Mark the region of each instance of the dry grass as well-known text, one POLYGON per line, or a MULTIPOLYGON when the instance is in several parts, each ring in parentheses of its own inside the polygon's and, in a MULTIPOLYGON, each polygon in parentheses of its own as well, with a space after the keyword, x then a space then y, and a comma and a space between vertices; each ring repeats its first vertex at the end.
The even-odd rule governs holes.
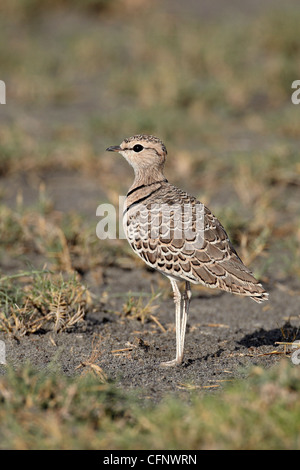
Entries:
POLYGON ((56 276, 48 272, 25 272, 21 274, 3 277, 0 280, 1 289, 0 294, 0 330, 18 339, 23 336, 51 328, 57 332, 64 331, 71 328, 78 323, 83 321, 87 308, 91 302, 91 298, 87 289, 73 276, 66 280, 60 274, 56 276), (16 284, 16 278, 23 280, 23 284, 16 284))
POLYGON ((161 293, 156 293, 153 291, 148 301, 145 302, 145 298, 141 295, 137 296, 139 297, 133 296, 129 291, 127 301, 123 305, 123 309, 121 314, 128 318, 133 319, 139 320, 144 325, 145 321, 153 319, 153 314, 159 306, 158 304, 152 304, 160 297, 161 293))
POLYGON ((233 449, 247 450, 260 449, 299 449, 299 422, 300 418, 299 399, 300 384, 299 367, 292 366, 287 358, 267 372, 257 365, 247 372, 247 380, 223 382, 220 393, 217 387, 213 394, 207 394, 196 386, 189 387, 185 385, 180 393, 188 393, 190 397, 189 403, 179 398, 165 400, 155 406, 138 405, 135 398, 123 394, 94 374, 71 378, 49 370, 37 372, 28 366, 18 370, 8 368, 7 375, 0 378, 0 440, 2 449, 129 449, 133 450, 172 449, 176 450, 233 449))
MULTIPOLYGON (((227 18, 217 24, 186 16, 180 21, 157 8, 139 10, 138 18, 127 10, 123 11, 125 21, 121 21, 115 10, 106 9, 108 3, 99 1, 99 17, 89 17, 89 9, 77 11, 67 24, 60 19, 69 7, 68 2, 55 2, 59 7, 58 12, 47 3, 37 12, 51 31, 55 21, 55 31, 49 47, 49 35, 30 25, 30 14, 17 14, 16 9, 30 12, 36 2, 6 3, 7 20, 12 21, 9 10, 13 11, 20 41, 11 41, 11 32, 4 24, 0 34, 0 44, 11 44, 11 55, 0 45, 0 58, 6 71, 12 99, 16 104, 14 125, 4 121, 0 131, 0 173, 6 176, 21 172, 25 174, 65 169, 80 172, 83 178, 96 178, 108 200, 115 204, 120 193, 125 193, 131 181, 131 175, 117 157, 108 159, 104 154, 106 145, 118 143, 123 137, 136 132, 150 132, 160 135, 167 143, 170 156, 167 167, 169 180, 184 186, 209 205, 227 228, 234 242, 241 247, 241 256, 255 268, 257 273, 266 278, 279 265, 279 277, 298 274, 300 213, 297 205, 291 201, 299 199, 299 166, 297 144, 299 136, 297 107, 290 103, 291 83, 300 73, 298 61, 293 59, 298 51, 298 37, 299 9, 267 12, 251 19, 242 18, 232 22, 227 18), (19 111, 31 105, 39 106, 40 118, 25 121, 19 111), (140 22, 144 16, 150 19, 141 31, 140 22), (83 102, 87 112, 76 112, 83 102), (273 253, 282 253, 280 260, 274 259, 273 253), (62 112, 61 118, 54 112, 59 106, 62 112), (65 60, 64 50, 68 50, 68 61, 65 60)), ((9 236, 23 243, 27 250, 50 251, 54 244, 59 247, 58 253, 52 252, 59 269, 69 271, 74 270, 74 251, 81 265, 94 257, 84 243, 84 237, 79 237, 77 246, 71 246, 60 224, 52 219, 59 214, 53 214, 49 205, 46 220, 29 213, 15 217, 3 206, 2 224, 10 217, 9 236), (49 240, 48 247, 43 246, 44 236, 49 240)), ((104 257, 110 248, 105 244, 104 257)), ((16 251, 23 248, 16 242, 16 251)))
POLYGON ((101 343, 102 339, 101 336, 94 335, 92 342, 92 351, 89 357, 85 360, 81 362, 77 369, 83 369, 82 375, 88 374, 92 372, 101 382, 107 382, 108 378, 107 375, 97 362, 101 356, 101 343))

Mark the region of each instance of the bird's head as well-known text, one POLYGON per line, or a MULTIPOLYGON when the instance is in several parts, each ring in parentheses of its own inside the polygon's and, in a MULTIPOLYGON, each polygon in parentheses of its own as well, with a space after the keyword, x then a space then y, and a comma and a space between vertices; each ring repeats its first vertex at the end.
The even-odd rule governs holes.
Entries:
POLYGON ((137 135, 124 139, 120 145, 108 147, 106 151, 118 152, 131 164, 137 174, 142 170, 160 170, 162 171, 167 153, 166 147, 160 139, 151 135, 137 135))

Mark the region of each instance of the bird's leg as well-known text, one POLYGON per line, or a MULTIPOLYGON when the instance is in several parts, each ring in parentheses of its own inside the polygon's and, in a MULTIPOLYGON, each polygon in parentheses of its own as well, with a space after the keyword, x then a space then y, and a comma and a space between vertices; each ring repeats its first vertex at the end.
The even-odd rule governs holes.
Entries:
POLYGON ((161 363, 162 366, 172 366, 180 364, 182 361, 183 350, 181 353, 181 335, 182 337, 181 327, 182 323, 181 318, 181 294, 176 281, 170 278, 170 280, 173 290, 174 295, 175 311, 176 336, 176 358, 173 360, 161 363))
POLYGON ((190 282, 186 280, 185 286, 185 290, 183 296, 182 316, 181 320, 180 335, 180 346, 179 357, 183 358, 184 349, 184 345, 186 329, 186 325, 189 311, 189 307, 192 293, 191 294, 190 282))

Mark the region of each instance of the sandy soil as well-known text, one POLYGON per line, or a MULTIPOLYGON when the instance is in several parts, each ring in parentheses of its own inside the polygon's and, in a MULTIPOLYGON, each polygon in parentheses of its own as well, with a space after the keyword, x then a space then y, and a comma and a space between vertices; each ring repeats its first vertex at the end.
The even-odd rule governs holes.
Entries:
MULTIPOLYGON (((51 362, 58 365, 65 374, 80 374, 85 369, 79 365, 90 360, 93 349, 98 351, 92 361, 100 366, 110 379, 126 390, 135 389, 140 397, 157 401, 168 392, 184 393, 185 386, 194 385, 208 391, 221 388, 228 379, 245 375, 245 367, 256 364, 269 367, 281 358, 283 354, 269 354, 274 351, 283 352, 283 346, 275 345, 276 341, 286 341, 296 337, 299 324, 300 287, 295 280, 275 281, 265 286, 270 291, 270 301, 262 304, 226 293, 194 287, 186 336, 185 359, 183 365, 175 368, 162 368, 159 363, 175 357, 175 335, 174 306, 168 281, 163 286, 170 295, 162 296, 154 302, 158 307, 153 313, 154 319, 149 318, 145 323, 120 313, 130 291, 150 294, 152 287, 156 292, 161 285, 162 275, 141 267, 104 267, 102 283, 94 283, 91 288, 97 299, 92 311, 88 312, 85 321, 69 332, 57 334, 51 331, 24 337, 19 341, 0 335, 0 339, 6 342, 6 361, 16 366, 28 361, 42 369, 51 362)), ((95 207, 97 190, 95 183, 85 181, 81 178, 82 183, 79 189, 78 174, 61 174, 59 179, 49 175, 45 177, 49 194, 53 196, 56 209, 69 210, 71 205, 84 212, 93 198, 95 207), (76 201, 64 197, 67 184, 78 189, 76 201)), ((33 185, 26 187, 24 182, 24 196, 29 203, 36 189, 33 185)), ((14 201, 8 191, 7 203, 14 201)), ((105 248, 103 242, 99 240, 99 250, 105 248)), ((85 281, 89 284, 89 273, 86 273, 85 281)), ((12 193, 15 184, 12 180, 10 185, 12 193)), ((91 208, 88 216, 95 217, 91 208)))
MULTIPOLYGON (((275 342, 290 339, 296 334, 299 323, 299 311, 300 291, 292 291, 292 297, 287 284, 282 284, 270 287, 270 301, 265 308, 248 300, 225 293, 217 296, 201 295, 198 291, 192 300, 186 338, 185 359, 183 365, 173 368, 164 368, 159 365, 161 361, 172 359, 175 354, 175 337, 173 299, 162 300, 159 308, 154 315, 166 332, 154 321, 148 321, 143 325, 140 321, 122 317, 109 311, 121 309, 124 298, 113 299, 88 314, 84 323, 70 332, 57 334, 50 332, 22 338, 20 342, 0 336, 5 341, 7 361, 17 366, 28 360, 39 368, 43 368, 51 362, 56 363, 65 374, 81 373, 83 368, 76 369, 81 363, 89 360, 93 349, 98 349, 99 355, 93 362, 99 365, 107 375, 125 390, 136 389, 139 396, 157 401, 168 392, 179 392, 183 386, 193 385, 203 387, 207 390, 213 390, 223 386, 224 380, 244 375, 245 367, 257 364, 268 367, 278 361, 281 355, 270 354, 273 350, 284 351, 275 342)), ((101 289, 110 292, 132 289, 150 289, 150 284, 158 274, 146 273, 142 270, 121 272, 116 268, 107 269, 105 284, 101 289)))

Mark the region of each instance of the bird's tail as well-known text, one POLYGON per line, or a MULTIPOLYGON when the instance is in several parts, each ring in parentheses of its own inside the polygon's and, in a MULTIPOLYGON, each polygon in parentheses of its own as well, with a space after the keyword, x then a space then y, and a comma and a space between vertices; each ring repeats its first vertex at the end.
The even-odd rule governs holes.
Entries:
POLYGON ((264 288, 260 282, 255 278, 253 274, 242 262, 239 258, 233 255, 230 260, 226 260, 221 264, 227 272, 227 276, 222 279, 220 287, 233 293, 249 297, 255 301, 259 303, 268 300, 269 295, 264 288))
POLYGON ((268 300, 269 296, 268 292, 264 291, 261 293, 256 294, 258 295, 251 295, 250 298, 255 301, 259 303, 263 302, 264 301, 268 300))

